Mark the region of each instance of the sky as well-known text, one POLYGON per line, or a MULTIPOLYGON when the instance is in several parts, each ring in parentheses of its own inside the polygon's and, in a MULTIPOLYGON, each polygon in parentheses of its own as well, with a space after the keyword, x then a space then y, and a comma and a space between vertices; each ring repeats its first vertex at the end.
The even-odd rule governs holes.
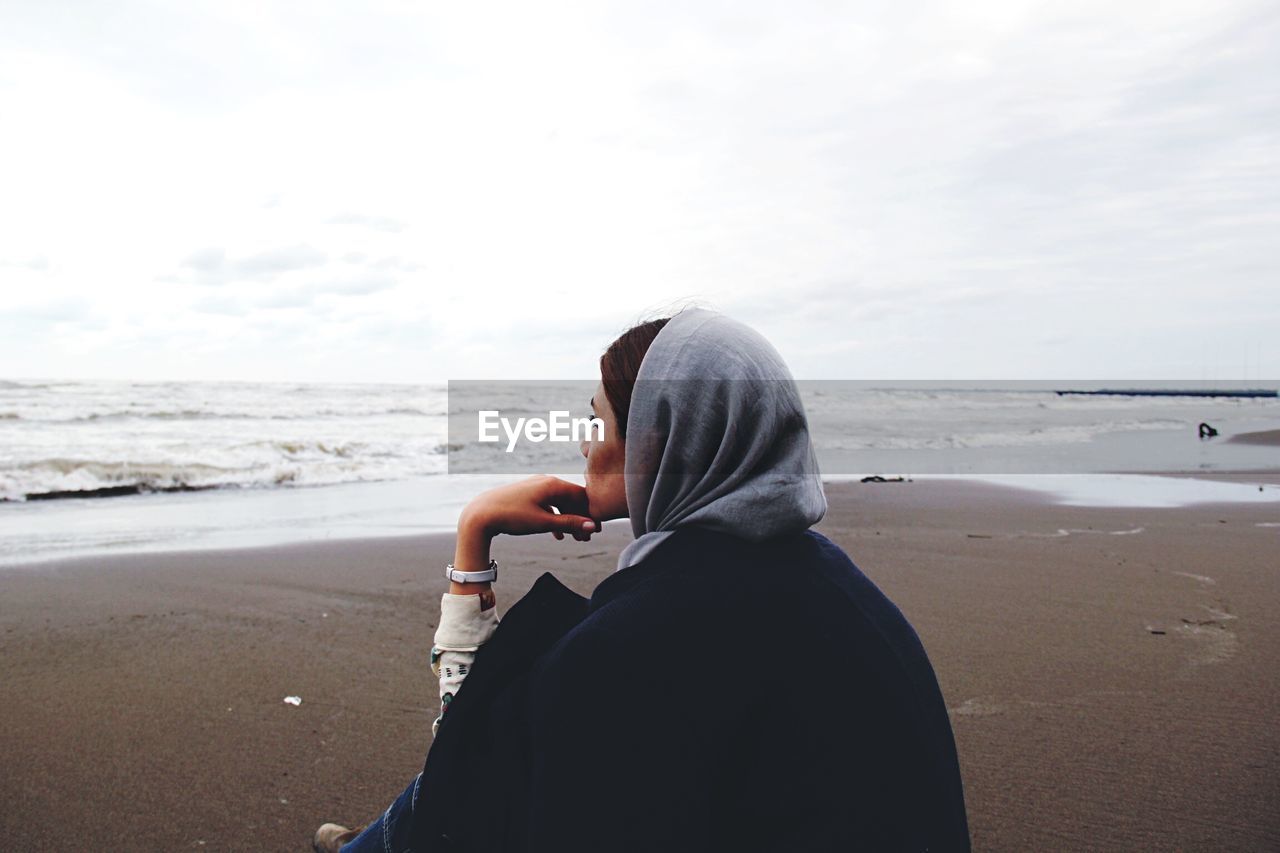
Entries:
POLYGON ((593 378, 601 350, 628 325, 691 303, 723 311, 759 329, 777 346, 798 378, 919 379, 1280 379, 1280 7, 1272 2, 938 2, 649 3, 186 2, 0 0, 0 377, 411 382, 469 378, 593 378))

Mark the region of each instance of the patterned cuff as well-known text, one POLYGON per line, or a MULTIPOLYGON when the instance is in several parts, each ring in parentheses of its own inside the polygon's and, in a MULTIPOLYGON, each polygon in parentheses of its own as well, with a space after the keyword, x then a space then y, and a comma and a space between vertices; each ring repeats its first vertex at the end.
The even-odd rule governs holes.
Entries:
POLYGON ((431 668, 439 680, 440 714, 432 727, 433 737, 451 702, 469 673, 476 656, 476 652, 466 651, 443 650, 438 647, 433 647, 431 653, 431 668))

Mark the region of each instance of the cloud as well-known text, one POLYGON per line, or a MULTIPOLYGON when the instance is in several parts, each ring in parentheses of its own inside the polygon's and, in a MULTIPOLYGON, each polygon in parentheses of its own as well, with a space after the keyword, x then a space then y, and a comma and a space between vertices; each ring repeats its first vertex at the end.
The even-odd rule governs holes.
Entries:
POLYGON ((225 250, 220 248, 207 248, 194 252, 183 261, 182 266, 204 273, 220 273, 227 267, 227 259, 225 250))
POLYGON ((207 294, 194 301, 191 305, 192 309, 200 313, 220 315, 235 317, 243 317, 252 313, 252 309, 245 301, 218 293, 219 294, 207 294))
POLYGON ((267 251, 246 257, 235 262, 235 270, 239 275, 250 278, 274 276, 281 273, 311 268, 322 265, 328 260, 324 253, 305 245, 300 245, 294 247, 267 251))
POLYGON ((231 113, 274 89, 291 88, 389 85, 437 69, 445 35, 433 35, 392 3, 373 2, 360 9, 331 8, 325 16, 300 15, 286 3, 263 3, 252 8, 197 0, 178 8, 141 0, 82 1, 74 3, 74 15, 41 2, 5 9, 4 26, 0 28, 0 49, 72 55, 97 77, 114 80, 152 101, 168 114, 231 113))
POLYGON ((360 295, 367 295, 392 288, 396 285, 396 279, 383 275, 367 274, 362 276, 335 280, 310 286, 308 290, 317 295, 341 295, 345 296, 360 295))
MULTIPOLYGON (((140 0, 82 0, 70 16, 53 4, 17 4, 0 29, 0 113, 16 128, 0 170, 0 228, 8 261, 0 272, 0 301, 34 290, 53 299, 111 299, 104 341, 129 342, 144 329, 181 329, 172 340, 203 339, 202 354, 166 359, 84 344, 101 359, 71 360, 64 335, 0 349, 0 363, 47 364, 40 374, 103 363, 125 376, 167 370, 260 372, 239 349, 239 325, 260 324, 254 355, 277 373, 327 375, 298 356, 331 334, 348 342, 342 376, 415 379, 425 370, 583 375, 604 343, 644 309, 692 295, 756 325, 808 375, 1079 370, 1132 376, 1134 368, 1181 370, 1199 354, 1270 341, 1280 308, 1275 234, 1280 144, 1280 12, 1258 0, 1224 0, 1210 9, 1192 0, 1083 0, 1068 7, 988 1, 877 6, 736 4, 732 12, 692 3, 504 4, 500 18, 465 7, 378 0, 328 16, 299 16, 288 3, 158 5, 140 0), (398 337, 378 332, 379 319, 416 318, 398 337), (203 248, 175 260, 170 247, 203 248)), ((1280 373, 1280 348, 1254 359, 1280 373)))
POLYGON ((238 258, 229 258, 223 248, 207 248, 194 252, 183 261, 181 266, 197 273, 199 283, 220 283, 250 280, 270 280, 282 274, 315 268, 324 265, 328 259, 324 253, 305 244, 291 247, 270 250, 238 258))
POLYGON ((89 303, 86 299, 74 297, 49 299, 5 309, 0 314, 8 321, 30 324, 41 324, 48 325, 92 320, 94 316, 89 303))
POLYGON ((372 270, 388 271, 415 272, 424 269, 424 265, 417 263, 405 261, 398 257, 384 257, 369 265, 372 270))
POLYGON ((47 258, 42 255, 38 255, 22 260, 16 260, 0 259, 0 268, 8 267, 28 270, 33 271, 44 271, 50 269, 50 264, 47 258))
POLYGON ((362 226, 378 231, 390 233, 399 233, 407 227, 406 223, 390 217, 371 216, 352 213, 343 213, 326 220, 326 224, 362 226))
POLYGON ((217 314, 231 316, 246 316, 255 315, 267 310, 303 310, 318 314, 332 314, 339 304, 394 289, 397 280, 384 274, 363 273, 302 284, 265 288, 256 284, 238 289, 237 293, 230 293, 223 287, 218 292, 196 298, 191 305, 193 310, 206 314, 217 314))

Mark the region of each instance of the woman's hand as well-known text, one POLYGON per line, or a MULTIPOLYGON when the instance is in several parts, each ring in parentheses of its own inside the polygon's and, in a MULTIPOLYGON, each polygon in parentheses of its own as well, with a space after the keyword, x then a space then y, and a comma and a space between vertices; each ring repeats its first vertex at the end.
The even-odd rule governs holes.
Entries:
POLYGON ((498 534, 523 535, 550 532, 559 540, 567 533, 580 541, 589 541, 592 534, 599 531, 599 525, 586 514, 588 509, 587 493, 585 487, 548 475, 537 475, 518 482, 494 488, 481 493, 464 508, 459 521, 459 533, 467 532, 490 540, 498 534))
MULTIPOLYGON (((538 475, 516 483, 491 489, 478 495, 464 509, 459 518, 454 567, 463 571, 483 571, 488 565, 491 540, 498 534, 524 535, 549 532, 561 540, 567 532, 580 541, 588 541, 600 525, 585 515, 588 501, 585 487, 547 475, 538 475)), ((494 606, 495 601, 489 582, 461 583, 455 581, 450 583, 450 592, 457 595, 478 594, 482 595, 482 610, 494 606)))

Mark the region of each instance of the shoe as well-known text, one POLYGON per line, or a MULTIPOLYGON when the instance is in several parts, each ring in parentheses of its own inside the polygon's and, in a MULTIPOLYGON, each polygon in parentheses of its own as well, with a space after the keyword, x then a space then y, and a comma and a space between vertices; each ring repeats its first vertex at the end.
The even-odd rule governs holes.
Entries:
POLYGON ((345 844, 355 839, 363 830, 364 826, 351 829, 332 823, 325 823, 316 831, 312 844, 315 853, 340 853, 340 848, 345 844))

